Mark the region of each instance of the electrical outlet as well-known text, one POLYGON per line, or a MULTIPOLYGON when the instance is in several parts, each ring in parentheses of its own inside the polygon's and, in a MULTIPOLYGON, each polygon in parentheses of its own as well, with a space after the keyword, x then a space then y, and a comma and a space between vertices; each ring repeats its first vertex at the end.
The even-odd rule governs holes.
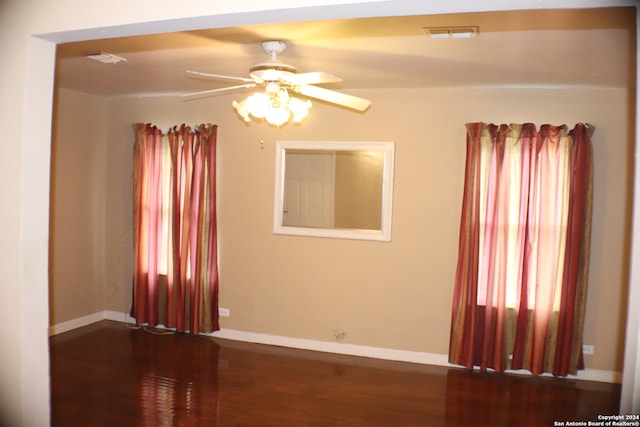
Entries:
POLYGON ((342 329, 336 329, 334 332, 334 336, 336 341, 339 342, 341 341, 346 337, 347 333, 342 329))
POLYGON ((219 316, 222 317, 230 317, 230 309, 226 308, 219 307, 219 316))
POLYGON ((583 345, 583 354, 586 355, 593 355, 594 353, 594 346, 592 345, 583 345))

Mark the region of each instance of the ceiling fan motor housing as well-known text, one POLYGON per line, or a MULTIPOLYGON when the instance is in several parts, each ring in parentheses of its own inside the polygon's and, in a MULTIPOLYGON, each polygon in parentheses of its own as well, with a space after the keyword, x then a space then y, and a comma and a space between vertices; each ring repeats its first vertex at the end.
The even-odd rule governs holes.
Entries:
POLYGON ((286 43, 278 40, 279 41, 266 41, 261 44, 267 54, 271 55, 271 60, 269 61, 258 63, 250 68, 250 76, 255 79, 268 82, 275 81, 279 81, 282 76, 288 74, 297 74, 297 69, 293 66, 285 63, 277 59, 277 56, 285 51, 287 47, 286 43))
POLYGON ((283 75, 297 74, 297 68, 278 60, 255 64, 250 69, 249 77, 263 81, 279 81, 283 75))

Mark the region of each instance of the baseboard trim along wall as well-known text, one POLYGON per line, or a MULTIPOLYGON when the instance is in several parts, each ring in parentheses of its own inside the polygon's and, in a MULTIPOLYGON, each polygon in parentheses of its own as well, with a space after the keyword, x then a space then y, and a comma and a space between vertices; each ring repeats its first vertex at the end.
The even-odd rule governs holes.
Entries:
MULTIPOLYGON (((455 365, 448 363, 448 356, 444 354, 439 354, 356 345, 338 342, 329 342, 286 337, 227 329, 223 329, 216 332, 204 335, 238 341, 315 351, 396 361, 450 367, 455 365)), ((124 313, 112 311, 103 311, 50 326, 49 331, 50 336, 65 332, 103 320, 109 320, 127 323, 135 323, 135 319, 124 313)), ((571 375, 566 378, 573 379, 621 384, 622 372, 588 369, 578 372, 576 376, 571 375)), ((524 375, 531 375, 527 370, 514 370, 507 372, 524 375)))
MULTIPOLYGON (((50 326, 48 332, 50 336, 56 335, 62 333, 85 326, 106 319, 105 314, 107 312, 97 312, 89 315, 74 319, 50 326)), ((114 318, 109 320, 115 320, 114 318)))

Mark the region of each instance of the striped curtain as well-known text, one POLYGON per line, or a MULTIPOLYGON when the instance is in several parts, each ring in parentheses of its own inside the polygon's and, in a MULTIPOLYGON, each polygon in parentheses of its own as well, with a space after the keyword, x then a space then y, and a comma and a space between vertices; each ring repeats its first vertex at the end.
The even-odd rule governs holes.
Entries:
POLYGON ((198 125, 194 130, 184 125, 174 127, 164 134, 161 130, 151 124, 136 124, 133 167, 134 241, 134 265, 132 317, 140 324, 152 326, 163 325, 181 332, 188 331, 193 334, 218 330, 218 278, 216 212, 216 143, 217 127, 213 125, 198 125))
POLYGON ((538 131, 533 124, 516 125, 472 123, 467 125, 467 153, 458 260, 453 301, 449 362, 469 368, 478 367, 482 370, 526 369, 534 374, 549 373, 559 377, 577 373, 577 369, 583 369, 582 340, 589 258, 592 194, 592 152, 590 138, 594 128, 585 124, 579 124, 569 131, 566 126, 542 125, 538 131))

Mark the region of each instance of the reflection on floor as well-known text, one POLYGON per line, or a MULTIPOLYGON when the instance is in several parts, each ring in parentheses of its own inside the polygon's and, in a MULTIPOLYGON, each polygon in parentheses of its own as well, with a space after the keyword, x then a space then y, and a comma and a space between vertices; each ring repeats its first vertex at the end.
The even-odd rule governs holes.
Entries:
POLYGON ((551 426, 557 421, 597 420, 597 415, 618 413, 620 385, 583 381, 481 373, 457 369, 378 360, 237 342, 208 337, 182 334, 153 334, 116 322, 104 321, 80 329, 51 337, 52 426, 62 426, 308 426, 551 426))

